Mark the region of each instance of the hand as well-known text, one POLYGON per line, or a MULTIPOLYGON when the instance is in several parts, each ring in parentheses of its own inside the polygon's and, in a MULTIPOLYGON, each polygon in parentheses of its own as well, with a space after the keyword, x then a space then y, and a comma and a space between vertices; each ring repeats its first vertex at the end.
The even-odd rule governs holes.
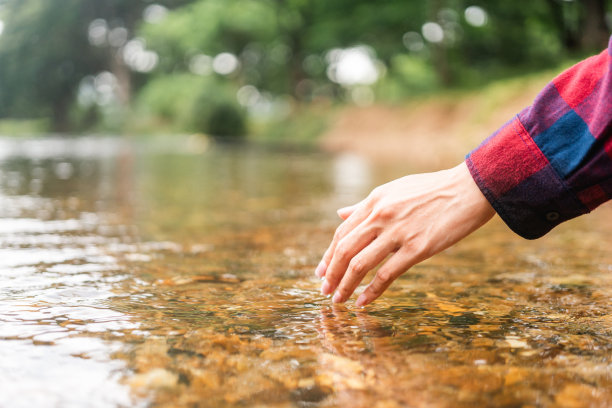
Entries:
POLYGON ((321 290, 322 294, 327 295, 335 291, 333 303, 345 302, 354 291, 367 273, 392 254, 378 270, 374 278, 356 301, 356 306, 363 306, 370 303, 380 296, 396 278, 414 265, 449 247, 486 223, 496 213, 471 177, 466 165, 462 163, 454 168, 434 173, 407 176, 375 188, 367 198, 355 205, 338 210, 338 214, 344 221, 337 229, 330 245, 315 272, 320 278, 324 278, 321 290))

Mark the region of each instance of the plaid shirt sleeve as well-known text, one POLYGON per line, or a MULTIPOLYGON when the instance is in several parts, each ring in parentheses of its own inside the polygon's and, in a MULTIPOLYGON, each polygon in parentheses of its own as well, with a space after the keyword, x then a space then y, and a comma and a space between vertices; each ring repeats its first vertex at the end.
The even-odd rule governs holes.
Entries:
POLYGON ((591 211, 612 197, 612 36, 608 48, 598 55, 588 58, 560 74, 540 92, 531 106, 525 109, 494 133, 466 157, 466 163, 474 180, 499 215, 512 230, 524 238, 533 239, 540 237, 562 222, 591 211))

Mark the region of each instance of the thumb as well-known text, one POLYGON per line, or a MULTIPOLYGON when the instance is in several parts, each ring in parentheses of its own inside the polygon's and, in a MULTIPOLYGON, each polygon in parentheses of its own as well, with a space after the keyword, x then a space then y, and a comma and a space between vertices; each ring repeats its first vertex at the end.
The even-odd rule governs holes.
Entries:
POLYGON ((355 210, 357 205, 355 203, 355 205, 344 207, 337 210, 337 212, 338 216, 344 220, 346 220, 355 210))

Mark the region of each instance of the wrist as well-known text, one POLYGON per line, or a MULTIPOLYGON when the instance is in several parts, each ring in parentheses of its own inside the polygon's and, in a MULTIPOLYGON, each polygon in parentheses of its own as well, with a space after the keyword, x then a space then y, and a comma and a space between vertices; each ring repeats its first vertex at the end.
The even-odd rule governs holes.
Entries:
POLYGON ((463 162, 451 169, 457 186, 462 208, 474 217, 474 221, 478 224, 476 228, 482 225, 495 215, 495 211, 488 200, 482 192, 474 180, 465 162, 463 162))

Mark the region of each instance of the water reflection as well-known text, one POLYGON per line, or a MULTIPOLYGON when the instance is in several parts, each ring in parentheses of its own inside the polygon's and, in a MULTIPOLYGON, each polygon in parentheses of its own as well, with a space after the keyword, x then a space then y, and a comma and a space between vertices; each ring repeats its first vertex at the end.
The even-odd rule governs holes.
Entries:
POLYGON ((120 343, 99 338, 100 334, 121 333, 139 326, 126 315, 108 308, 108 300, 114 296, 113 289, 118 282, 126 278, 125 273, 114 257, 107 255, 103 249, 104 242, 94 236, 86 236, 81 240, 77 234, 85 232, 77 220, 45 221, 30 219, 3 219, 0 223, 0 344, 2 367, 0 386, 0 406, 25 407, 38 406, 43 407, 81 405, 87 401, 88 406, 104 407, 132 404, 129 388, 118 382, 127 368, 123 362, 113 359, 112 355, 122 347, 120 343))
POLYGON ((312 272, 337 223, 333 208, 361 199, 378 179, 369 164, 351 155, 332 159, 321 155, 274 152, 245 148, 211 147, 190 151, 193 141, 143 145, 110 139, 17 141, 0 143, 0 235, 0 406, 199 406, 395 407, 400 406, 468 407, 475 406, 606 406, 612 403, 612 333, 610 225, 597 220, 610 218, 612 208, 605 206, 591 217, 573 221, 542 240, 531 242, 518 239, 497 221, 468 240, 406 273, 379 301, 365 309, 354 309, 351 303, 334 307, 319 292, 320 282, 312 272))
POLYGON ((372 174, 369 163, 363 158, 357 155, 348 153, 344 153, 337 156, 334 160, 334 173, 333 173, 335 193, 339 198, 348 203, 353 203, 362 200, 372 186, 372 174))
POLYGON ((2 365, 0 388, 0 406, 23 407, 83 406, 108 407, 135 405, 129 387, 119 382, 128 369, 125 363, 112 357, 124 346, 121 342, 104 338, 139 326, 126 314, 109 309, 108 300, 117 295, 112 290, 127 276, 124 268, 106 247, 114 240, 121 240, 121 236, 103 236, 100 231, 114 227, 111 218, 91 211, 99 198, 95 189, 109 174, 102 171, 102 162, 117 153, 105 140, 94 146, 90 141, 41 140, 17 142, 2 141, 0 192, 0 359, 2 365))

